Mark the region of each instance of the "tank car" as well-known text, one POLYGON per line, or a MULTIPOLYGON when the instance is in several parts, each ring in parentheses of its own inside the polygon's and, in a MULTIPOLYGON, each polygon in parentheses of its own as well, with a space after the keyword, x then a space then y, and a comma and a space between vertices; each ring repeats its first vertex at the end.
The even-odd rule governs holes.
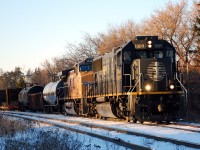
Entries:
POLYGON ((58 80, 60 81, 52 82, 48 83, 44 88, 43 93, 44 103, 44 107, 45 111, 49 112, 56 111, 61 111, 61 107, 63 104, 62 105, 63 89, 63 82, 62 80, 58 80))
POLYGON ((181 83, 176 70, 176 53, 175 49, 171 44, 164 40, 158 39, 158 36, 137 36, 135 41, 130 41, 119 47, 114 49, 110 52, 93 60, 93 74, 94 82, 87 83, 87 90, 83 91, 87 94, 87 101, 92 100, 95 106, 96 111, 100 116, 105 118, 110 117, 121 118, 125 118, 129 121, 134 121, 132 122, 140 121, 141 123, 144 121, 166 121, 168 122, 180 118, 180 111, 183 103, 186 102, 186 98, 187 92, 182 83, 181 83))
POLYGON ((28 93, 28 109, 34 111, 42 111, 44 107, 44 105, 43 92, 42 94, 44 87, 40 86, 38 86, 34 88, 37 88, 33 91, 28 93))
POLYGON ((38 103, 40 101, 33 98, 33 94, 40 93, 43 91, 43 87, 38 85, 33 85, 35 86, 26 87, 20 91, 19 96, 18 94, 19 105, 19 109, 23 111, 29 109, 37 109, 36 105, 38 105, 42 102, 38 103))

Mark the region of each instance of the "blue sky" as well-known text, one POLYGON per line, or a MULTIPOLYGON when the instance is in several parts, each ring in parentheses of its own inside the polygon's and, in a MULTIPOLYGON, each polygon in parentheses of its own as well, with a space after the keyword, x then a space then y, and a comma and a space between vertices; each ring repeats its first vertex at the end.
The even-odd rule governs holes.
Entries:
MULTIPOLYGON (((168 0, 157 0, 155 1, 149 0, 144 1, 128 0, 65 0, 0 0, 0 68, 4 71, 11 71, 17 66, 21 67, 25 72, 29 68, 33 69, 40 66, 45 59, 50 59, 55 56, 59 56, 65 53, 66 49, 66 42, 80 42, 84 32, 94 35, 100 32, 106 31, 109 25, 119 25, 128 20, 132 20, 137 23, 146 17, 150 17, 150 16, 156 8, 164 7, 168 0)), ((173 0, 178 2, 181 0, 173 0)))

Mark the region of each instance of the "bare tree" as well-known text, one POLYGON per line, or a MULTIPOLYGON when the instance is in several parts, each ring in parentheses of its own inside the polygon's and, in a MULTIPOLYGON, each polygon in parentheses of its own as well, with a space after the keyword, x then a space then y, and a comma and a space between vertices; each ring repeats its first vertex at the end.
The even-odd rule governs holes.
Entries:
POLYGON ((194 2, 194 9, 192 10, 196 10, 194 17, 195 19, 196 17, 196 21, 194 25, 194 29, 193 27, 195 33, 197 37, 196 39, 196 43, 194 47, 193 54, 190 55, 194 55, 193 56, 191 60, 190 73, 190 81, 191 87, 190 91, 198 93, 200 92, 200 3, 198 2, 194 2), (197 12, 199 13, 196 13, 197 12))
POLYGON ((133 21, 129 20, 128 21, 124 23, 119 26, 109 26, 109 27, 106 33, 99 33, 99 39, 101 39, 101 43, 98 50, 100 54, 105 54, 103 53, 109 52, 114 48, 115 48, 125 43, 130 40, 133 40, 137 34, 137 31, 138 27, 133 21))
POLYGON ((151 35, 157 35, 162 38, 168 41, 175 47, 177 51, 177 55, 178 55, 183 65, 186 60, 186 55, 190 49, 192 49, 195 43, 196 35, 192 29, 194 24, 193 11, 188 11, 187 6, 187 4, 185 0, 180 1, 182 2, 176 3, 168 2, 166 6, 163 8, 155 10, 154 14, 152 15, 150 19, 145 20, 145 21, 140 31, 140 34, 151 35))
POLYGON ((198 14, 196 16, 194 15, 195 19, 196 17, 196 21, 194 25, 194 31, 196 34, 197 35, 195 49, 194 47, 195 51, 195 55, 193 59, 194 66, 200 66, 200 2, 194 2, 194 10, 196 10, 196 13, 194 14, 198 14))
POLYGON ((74 43, 67 43, 67 50, 65 55, 66 57, 67 62, 71 65, 71 64, 75 64, 89 57, 96 57, 94 56, 98 55, 98 49, 100 42, 101 44, 101 39, 100 39, 97 37, 93 37, 87 33, 86 32, 83 38, 83 42, 82 42, 78 44, 74 43))
POLYGON ((123 44, 129 40, 133 39, 135 37, 137 29, 137 26, 133 21, 129 20, 128 21, 124 23, 119 26, 109 26, 106 32, 100 32, 96 34, 98 35, 92 36, 86 32, 83 37, 83 42, 77 44, 75 43, 67 43, 67 54, 66 54, 68 59, 75 63, 79 62, 88 57, 94 57, 98 55, 105 54, 103 53, 109 52, 114 48, 119 46, 123 44))
POLYGON ((52 81, 53 78, 56 73, 57 73, 56 70, 55 64, 46 59, 42 64, 42 65, 44 69, 44 73, 45 71, 46 76, 45 80, 48 81, 52 81))

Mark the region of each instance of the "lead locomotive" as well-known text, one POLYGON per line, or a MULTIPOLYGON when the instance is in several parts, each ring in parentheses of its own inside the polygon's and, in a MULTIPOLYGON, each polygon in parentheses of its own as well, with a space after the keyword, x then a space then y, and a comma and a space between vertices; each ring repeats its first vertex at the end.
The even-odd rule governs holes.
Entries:
POLYGON ((43 91, 43 95, 45 103, 44 108, 46 111, 55 107, 61 110, 66 114, 75 115, 94 116, 106 118, 110 117, 115 118, 123 118, 133 122, 140 121, 141 123, 144 121, 166 121, 168 122, 180 118, 180 112, 186 104, 186 98, 187 92, 183 86, 177 72, 176 65, 176 52, 174 47, 165 40, 161 40, 156 36, 137 36, 135 41, 130 41, 119 47, 115 48, 110 52, 94 59, 90 57, 74 66, 76 67, 59 72, 60 80, 47 85, 43 91))

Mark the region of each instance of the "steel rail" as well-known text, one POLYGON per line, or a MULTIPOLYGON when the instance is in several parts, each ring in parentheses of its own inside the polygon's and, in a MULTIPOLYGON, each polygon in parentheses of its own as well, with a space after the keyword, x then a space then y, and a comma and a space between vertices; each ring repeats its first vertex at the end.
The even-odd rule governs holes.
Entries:
MULTIPOLYGON (((31 116, 30 115, 18 114, 20 115, 16 114, 10 114, 6 113, 6 115, 4 112, 4 115, 20 118, 27 119, 27 120, 36 121, 42 123, 43 123, 57 127, 74 132, 87 135, 93 137, 106 141, 109 141, 110 142, 118 145, 121 146, 131 149, 138 150, 150 150, 150 148, 143 146, 138 145, 127 142, 117 138, 118 139, 105 136, 98 134, 85 131, 78 129, 77 129, 70 127, 51 122, 52 123, 48 122, 47 121, 49 120, 57 120, 59 119, 53 119, 37 116, 32 115, 35 117, 46 119, 48 120, 46 121, 45 120, 38 120, 31 118, 26 118, 31 116)), ((58 120, 60 121, 62 121, 62 120, 58 120)))
MULTIPOLYGON (((96 125, 89 123, 85 123, 77 121, 66 120, 62 119, 56 119, 52 117, 47 117, 35 115, 25 114, 21 114, 20 112, 20 115, 31 116, 47 119, 50 119, 64 122, 73 124, 77 124, 88 127, 88 126, 94 128, 100 128, 106 130, 119 132, 124 133, 131 135, 143 137, 156 140, 156 141, 169 142, 176 145, 180 145, 192 148, 200 149, 200 144, 194 143, 191 142, 178 140, 164 137, 157 136, 143 133, 136 132, 132 131, 128 131, 125 129, 117 129, 113 127, 107 127, 100 125, 96 125)), ((15 112, 14 114, 16 114, 15 112)), ((180 128, 179 130, 181 130, 180 128)))

